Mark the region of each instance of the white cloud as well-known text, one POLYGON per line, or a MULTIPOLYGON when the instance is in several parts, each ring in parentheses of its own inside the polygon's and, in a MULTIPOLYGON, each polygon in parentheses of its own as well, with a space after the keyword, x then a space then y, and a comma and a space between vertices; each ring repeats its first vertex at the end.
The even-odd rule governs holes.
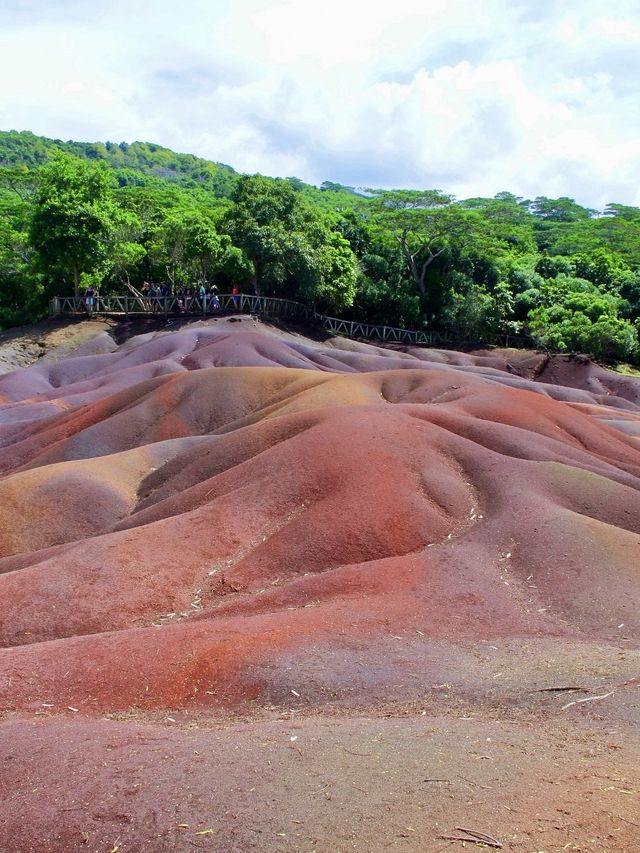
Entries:
POLYGON ((241 170, 371 185, 437 187, 462 197, 510 189, 522 195, 570 195, 596 208, 611 200, 640 205, 640 139, 633 81, 640 69, 634 50, 640 30, 640 13, 634 0, 618 0, 614 9, 603 10, 600 0, 483 0, 397 0, 392 4, 374 4, 367 0, 326 0, 322 5, 305 0, 238 0, 232 5, 222 0, 187 0, 178 6, 165 0, 108 0, 89 6, 73 0, 45 3, 17 1, 0 8, 0 125, 62 138, 127 140, 145 139, 228 163, 241 170))

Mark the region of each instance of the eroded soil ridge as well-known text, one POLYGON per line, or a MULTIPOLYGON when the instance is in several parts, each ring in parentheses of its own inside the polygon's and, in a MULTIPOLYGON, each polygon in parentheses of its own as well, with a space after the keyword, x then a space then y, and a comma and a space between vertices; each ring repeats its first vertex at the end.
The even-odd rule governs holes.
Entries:
MULTIPOLYGON (((303 805, 326 776, 349 777, 335 755, 378 755, 398 774, 395 757, 433 723, 423 762, 440 761, 437 780, 460 774, 470 743, 508 731, 520 761, 509 764, 506 747, 486 761, 504 762, 501 778, 521 779, 518 789, 495 819, 511 850, 554 849, 567 835, 521 808, 536 786, 527 744, 533 738, 552 764, 566 743, 568 774, 549 773, 566 792, 588 786, 579 772, 581 749, 559 732, 581 725, 595 755, 606 754, 606 742, 626 731, 611 789, 632 791, 600 812, 578 803, 565 810, 579 850, 629 850, 634 781, 625 776, 638 754, 631 732, 638 716, 640 552, 640 382, 591 365, 518 352, 464 354, 433 350, 394 351, 337 339, 319 344, 245 319, 137 335, 118 346, 105 330, 65 357, 0 376, 0 692, 6 750, 1 834, 11 850, 188 850, 193 845, 220 850, 317 850, 448 849, 449 842, 436 839, 456 821, 444 783, 426 781, 419 806, 407 786, 415 758, 406 757, 407 777, 397 781, 397 818, 376 829, 367 823, 365 802, 383 799, 370 761, 364 781, 339 794, 348 805, 327 821, 317 799, 305 823, 303 805), (294 747, 304 763, 273 780, 273 799, 282 799, 291 773, 301 787, 288 815, 271 815, 264 789, 252 812, 246 802, 257 761, 254 738, 265 738, 285 764, 299 737, 276 720, 293 720, 316 746, 312 762, 302 743, 294 747), (217 743, 228 778, 200 770, 195 794, 185 794, 189 754, 206 754, 217 743), (114 804, 97 806, 104 792, 86 793, 92 775, 115 787, 114 804), (118 750, 129 796, 103 759, 111 748, 118 750), (211 818, 203 802, 213 786, 228 812, 211 818), (397 745, 398 730, 378 732, 394 714, 404 723, 404 745, 397 745), (151 782, 159 777, 172 789, 153 804, 151 782), (229 738, 234 737, 244 757, 234 766, 229 738), (354 816, 363 824, 357 832, 347 829, 354 816)), ((557 795, 539 792, 542 812, 557 795)), ((477 806, 487 821, 492 815, 490 802, 477 806)))

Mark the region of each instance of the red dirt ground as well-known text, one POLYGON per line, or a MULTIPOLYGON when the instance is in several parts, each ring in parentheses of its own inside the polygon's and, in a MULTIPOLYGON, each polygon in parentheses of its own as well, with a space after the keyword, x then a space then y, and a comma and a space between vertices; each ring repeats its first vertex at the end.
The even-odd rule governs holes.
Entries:
POLYGON ((246 320, 223 320, 134 336, 118 347, 104 330, 67 357, 0 375, 0 761, 0 851, 25 851, 304 851, 463 850, 463 842, 438 839, 462 826, 486 832, 512 851, 636 851, 639 845, 640 661, 640 382, 582 361, 511 351, 466 354, 432 350, 395 351, 337 339, 320 344, 246 320))

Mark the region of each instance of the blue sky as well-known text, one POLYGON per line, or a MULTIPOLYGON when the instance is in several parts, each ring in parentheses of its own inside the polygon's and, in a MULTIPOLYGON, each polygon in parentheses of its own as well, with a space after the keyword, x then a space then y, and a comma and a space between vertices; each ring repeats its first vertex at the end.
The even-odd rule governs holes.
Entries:
POLYGON ((461 197, 492 194, 507 189, 522 195, 569 195, 597 209, 610 201, 640 205, 640 103, 634 90, 640 75, 640 4, 635 0, 537 0, 396 0, 382 5, 363 0, 286 1, 220 0, 102 0, 98 5, 69 0, 1 0, 0 11, 0 127, 86 141, 151 141, 230 164, 241 171, 296 177, 315 183, 329 180, 364 186, 438 188, 461 197))

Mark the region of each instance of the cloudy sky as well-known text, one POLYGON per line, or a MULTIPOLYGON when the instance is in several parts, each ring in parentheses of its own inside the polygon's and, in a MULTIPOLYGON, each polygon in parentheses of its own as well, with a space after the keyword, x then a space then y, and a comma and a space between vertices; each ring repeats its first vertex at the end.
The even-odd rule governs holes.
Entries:
POLYGON ((461 197, 492 194, 507 189, 526 197, 567 195, 598 209, 609 201, 640 205, 640 103, 636 89, 640 73, 640 3, 636 0, 399 0, 377 4, 374 0, 115 0, 0 0, 0 129, 29 130, 49 137, 87 141, 151 141, 232 165, 239 171, 298 177, 317 185, 326 179, 359 186, 438 188, 461 197))

